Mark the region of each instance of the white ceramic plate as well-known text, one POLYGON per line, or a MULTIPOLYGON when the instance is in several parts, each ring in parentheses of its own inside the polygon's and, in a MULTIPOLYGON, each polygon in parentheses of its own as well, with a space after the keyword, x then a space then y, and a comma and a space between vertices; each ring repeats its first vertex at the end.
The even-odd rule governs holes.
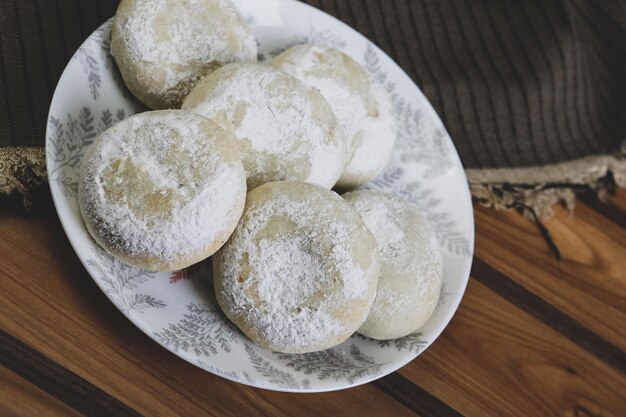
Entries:
POLYGON ((397 111, 399 135, 392 161, 380 177, 367 186, 397 194, 417 204, 435 226, 444 256, 444 278, 443 291, 434 315, 417 333, 397 340, 380 342, 355 335, 339 346, 322 352, 298 355, 279 354, 258 347, 238 331, 220 312, 213 298, 209 261, 173 274, 148 272, 127 266, 110 257, 95 244, 84 227, 77 205, 78 171, 83 154, 99 133, 116 122, 145 109, 128 92, 109 52, 110 20, 93 33, 76 52, 59 81, 50 109, 46 139, 47 167, 52 195, 65 232, 86 269, 110 300, 142 331, 173 353, 210 372, 241 383, 274 390, 311 392, 337 390, 365 383, 394 371, 415 358, 435 340, 451 319, 459 304, 467 284, 473 251, 473 211, 464 171, 448 134, 434 110, 419 89, 391 59, 364 37, 339 21, 316 9, 292 0, 235 0, 236 4, 252 26, 259 42, 259 59, 270 59, 289 46, 305 42, 323 44, 341 49, 363 64, 379 78, 393 96, 397 111))

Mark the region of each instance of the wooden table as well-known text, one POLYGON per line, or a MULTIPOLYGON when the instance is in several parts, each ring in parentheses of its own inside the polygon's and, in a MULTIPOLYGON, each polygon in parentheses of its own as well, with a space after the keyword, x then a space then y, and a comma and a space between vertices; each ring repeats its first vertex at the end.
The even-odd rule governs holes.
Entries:
POLYGON ((0 202, 0 416, 93 415, 196 415, 237 416, 272 415, 323 416, 459 416, 626 416, 626 191, 621 190, 605 204, 586 196, 571 217, 561 209, 547 225, 563 255, 561 264, 554 259, 533 224, 519 215, 476 207, 476 254, 469 286, 459 310, 440 338, 421 356, 397 372, 364 386, 327 394, 289 394, 261 390, 233 383, 196 368, 157 345, 129 322, 106 298, 81 267, 46 196, 35 214, 0 202))

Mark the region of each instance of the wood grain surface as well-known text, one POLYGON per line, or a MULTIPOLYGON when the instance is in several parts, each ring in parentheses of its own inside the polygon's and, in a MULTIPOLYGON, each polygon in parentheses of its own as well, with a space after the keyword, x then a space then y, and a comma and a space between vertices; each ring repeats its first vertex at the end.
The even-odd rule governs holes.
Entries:
POLYGON ((563 261, 556 261, 530 221, 513 212, 504 213, 476 207, 476 252, 470 282, 459 310, 440 338, 425 352, 398 372, 364 386, 325 394, 291 394, 266 391, 233 383, 196 368, 157 345, 127 320, 106 298, 82 267, 63 232, 47 194, 40 197, 38 212, 26 213, 16 203, 0 206, 0 416, 144 415, 292 416, 622 416, 626 415, 626 228, 626 192, 622 190, 603 204, 593 196, 584 196, 573 217, 560 208, 547 225, 562 253, 563 261))

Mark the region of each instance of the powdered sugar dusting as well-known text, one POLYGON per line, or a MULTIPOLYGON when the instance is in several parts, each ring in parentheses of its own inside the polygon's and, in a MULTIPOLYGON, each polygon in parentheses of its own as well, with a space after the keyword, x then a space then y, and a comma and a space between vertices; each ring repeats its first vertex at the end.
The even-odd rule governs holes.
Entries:
POLYGON ((375 238, 378 245, 382 270, 378 290, 378 294, 367 320, 359 331, 371 337, 380 338, 394 338, 403 336, 417 329, 430 317, 437 303, 442 281, 442 256, 436 240, 434 231, 425 218, 409 203, 395 196, 375 191, 362 190, 345 194, 344 198, 353 205, 375 238))
POLYGON ((130 61, 137 71, 147 70, 146 76, 152 81, 145 86, 150 92, 176 95, 180 103, 198 79, 221 65, 232 62, 255 62, 257 51, 256 40, 251 30, 230 0, 136 0, 122 2, 114 23, 114 38, 122 40, 124 57, 115 57, 130 61))
POLYGON ((219 290, 224 310, 235 322, 242 321, 257 332, 265 346, 282 351, 315 350, 325 348, 325 343, 348 337, 365 319, 374 297, 378 273, 378 265, 375 256, 375 243, 351 208, 335 194, 307 184, 286 182, 266 184, 250 193, 244 215, 231 240, 217 255, 216 266, 221 277, 219 290), (366 248, 370 248, 369 259, 360 259, 355 255, 354 246, 366 248))
POLYGON ((397 129, 393 105, 386 90, 372 76, 371 94, 377 104, 377 117, 368 117, 362 129, 358 131, 355 137, 355 150, 351 160, 347 165, 339 183, 362 184, 376 177, 386 166, 391 156, 397 135, 397 129))
POLYGON ((221 235, 233 229, 237 221, 237 206, 243 206, 244 183, 242 166, 235 158, 225 159, 221 149, 206 128, 221 129, 216 125, 191 113, 175 111, 141 113, 120 123, 103 133, 87 154, 82 167, 80 187, 81 210, 89 228, 95 232, 96 239, 115 255, 128 260, 162 260, 163 264, 182 262, 187 258, 193 259, 204 254, 221 235))
POLYGON ((340 132, 350 149, 350 159, 345 171, 345 178, 339 181, 355 182, 354 178, 365 178, 360 182, 365 182, 378 174, 388 162, 395 142, 396 129, 392 103, 387 92, 369 72, 350 57, 335 49, 316 45, 300 45, 291 48, 276 58, 272 65, 289 73, 302 81, 307 85, 320 91, 337 116, 340 132))
POLYGON ((294 78, 284 73, 265 66, 250 64, 231 64, 215 72, 201 82, 190 94, 184 102, 183 107, 216 121, 235 134, 238 139, 250 188, 272 181, 285 180, 300 180, 331 188, 339 177, 346 161, 347 150, 343 140, 337 135, 335 118, 329 106, 317 92, 306 87, 294 78))

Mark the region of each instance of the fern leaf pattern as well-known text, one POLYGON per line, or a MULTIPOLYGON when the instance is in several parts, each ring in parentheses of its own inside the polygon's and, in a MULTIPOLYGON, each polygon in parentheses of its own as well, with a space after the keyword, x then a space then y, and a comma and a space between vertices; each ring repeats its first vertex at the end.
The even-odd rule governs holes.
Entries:
POLYGON ((416 354, 420 353, 429 343, 425 340, 424 340, 421 332, 417 332, 404 337, 392 340, 393 345, 398 352, 405 350, 411 351, 416 354))
POLYGON ((89 38, 91 42, 95 43, 99 49, 100 62, 103 62, 106 70, 110 73, 116 85, 126 99, 132 96, 123 80, 121 73, 110 51, 110 41, 111 39, 110 34, 113 23, 113 19, 110 19, 104 24, 89 38))
POLYGON ((361 378, 368 376, 377 376, 380 372, 381 368, 384 364, 380 363, 376 363, 372 357, 364 355, 360 350, 357 345, 351 344, 349 352, 350 356, 339 354, 335 349, 328 349, 324 351, 301 354, 296 354, 274 353, 279 360, 286 361, 286 366, 293 368, 295 371, 302 372, 306 375, 314 375, 320 380, 327 380, 331 379, 337 381, 345 379, 352 385, 361 378))
POLYGON ((104 131, 113 125, 113 118, 112 114, 110 110, 107 109, 103 111, 99 124, 98 123, 99 132, 103 132, 104 131))
POLYGON ((417 205, 434 227, 441 247, 456 255, 467 257, 471 255, 471 245, 463 233, 457 230, 457 226, 451 215, 442 210, 442 201, 435 197, 436 193, 418 181, 406 182, 405 167, 410 164, 418 165, 424 169, 423 178, 433 179, 443 176, 454 164, 452 157, 454 153, 449 137, 443 128, 427 129, 425 125, 425 117, 422 109, 416 109, 397 93, 395 84, 389 81, 387 73, 382 67, 378 53, 372 44, 368 43, 364 56, 365 66, 386 88, 391 95, 396 112, 398 131, 395 151, 391 161, 384 172, 376 179, 363 188, 382 189, 400 195, 417 205))
POLYGON ((89 86, 92 97, 94 101, 100 97, 99 91, 102 81, 99 67, 93 51, 88 44, 83 44, 78 49, 74 56, 74 59, 78 59, 82 65, 84 71, 87 76, 89 86))
MULTIPOLYGON (((205 361, 201 360, 197 360, 196 363, 198 366, 209 371, 213 373, 227 378, 233 380, 239 380, 241 379, 236 371, 231 371, 225 370, 209 364, 205 361)), ((243 372, 245 379, 247 375, 246 372, 243 372)))
POLYGON ((86 261, 87 265, 91 268, 94 273, 95 278, 101 283, 105 291, 116 305, 126 316, 133 312, 142 313, 149 309, 158 309, 166 307, 165 303, 150 295, 134 293, 132 290, 136 289, 142 284, 150 280, 155 278, 155 273, 131 267, 119 261, 107 253, 101 247, 95 246, 96 257, 86 261))
POLYGON ((447 284, 443 282, 441 289, 437 304, 437 308, 444 304, 446 299, 451 295, 454 295, 454 293, 450 292, 447 291, 447 284))
POLYGON ((250 384, 256 384, 256 380, 255 380, 245 371, 242 372, 245 381, 250 384))
POLYGON ((365 64, 368 70, 384 85, 391 95, 398 122, 398 132, 396 149, 400 151, 400 160, 405 163, 412 162, 420 164, 426 167, 425 178, 435 178, 444 174, 454 166, 452 157, 453 151, 447 134, 443 128, 436 128, 430 137, 424 125, 424 115, 422 109, 415 109, 396 93, 396 85, 388 80, 387 73, 381 68, 379 56, 373 45, 368 43, 364 57, 365 64))
POLYGON ((415 204, 433 226, 437 235, 440 246, 446 249, 451 253, 461 256, 467 257, 471 255, 471 250, 470 243, 461 231, 457 230, 456 222, 452 219, 450 214, 441 209, 442 201, 436 197, 435 191, 426 187, 421 183, 416 181, 407 182, 403 181, 405 177, 403 168, 393 160, 392 160, 386 170, 381 176, 364 187, 370 189, 381 189, 398 195, 415 204))
POLYGON ((282 388, 295 390, 300 389, 301 385, 291 373, 283 371, 279 369, 263 358, 256 352, 254 348, 247 344, 245 344, 245 349, 249 359, 256 371, 270 382, 282 388))
POLYGON ((68 113, 64 123, 60 118, 51 115, 49 122, 48 153, 48 159, 51 163, 50 172, 50 181, 60 188, 66 197, 78 198, 78 177, 83 157, 88 148, 94 141, 99 133, 111 126, 116 122, 124 119, 127 113, 122 109, 116 110, 116 119, 114 120, 112 111, 108 109, 103 110, 98 122, 91 109, 85 106, 80 109, 77 116, 68 113))
POLYGON ((154 334, 158 341, 176 351, 193 352, 197 355, 202 355, 208 357, 219 354, 220 350, 226 353, 231 353, 232 345, 237 343, 238 332, 222 312, 209 305, 192 303, 186 306, 188 312, 180 321, 170 324, 154 334))
POLYGON ((429 342, 425 340, 421 332, 416 332, 401 338, 390 340, 375 340, 357 333, 355 333, 351 338, 357 338, 364 341, 377 344, 379 348, 393 348, 399 352, 406 350, 418 354, 420 353, 428 346, 429 342))
POLYGON ((110 51, 110 34, 114 19, 110 19, 99 27, 79 48, 73 57, 81 63, 83 70, 87 77, 88 84, 93 101, 100 99, 100 91, 102 84, 103 70, 109 73, 112 77, 116 85, 122 93, 125 98, 132 97, 126 85, 110 51), (100 67, 104 63, 104 68, 100 67))
POLYGON ((153 297, 153 296, 145 294, 133 294, 129 299, 129 310, 133 310, 137 311, 142 312, 150 308, 162 308, 166 306, 164 302, 153 297))

